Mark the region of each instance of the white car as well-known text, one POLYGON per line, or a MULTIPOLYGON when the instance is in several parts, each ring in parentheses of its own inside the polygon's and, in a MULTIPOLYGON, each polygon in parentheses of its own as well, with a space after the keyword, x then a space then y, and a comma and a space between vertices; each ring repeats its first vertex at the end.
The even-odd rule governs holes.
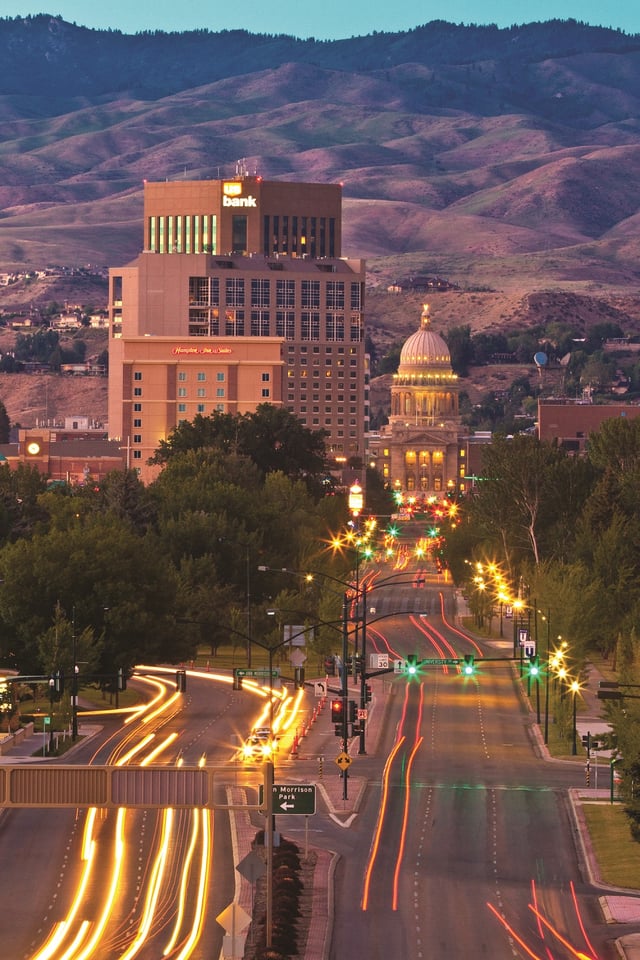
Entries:
POLYGON ((270 741, 264 739, 255 735, 251 735, 245 742, 242 752, 245 759, 249 759, 264 760, 270 758, 272 751, 270 741))

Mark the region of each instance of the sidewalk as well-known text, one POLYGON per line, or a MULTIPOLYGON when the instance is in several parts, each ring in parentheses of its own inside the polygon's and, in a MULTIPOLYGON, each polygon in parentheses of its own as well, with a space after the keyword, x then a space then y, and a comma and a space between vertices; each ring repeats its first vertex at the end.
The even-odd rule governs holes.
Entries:
MULTIPOLYGON (((578 840, 590 883, 604 891, 599 899, 606 922, 610 924, 640 923, 640 891, 610 887, 601 881, 598 864, 591 844, 583 810, 584 803, 610 801, 611 791, 608 781, 609 774, 607 758, 603 766, 603 786, 583 787, 569 791, 569 800, 578 840)), ((594 736, 610 730, 610 724, 602 718, 603 703, 597 696, 600 681, 605 678, 593 664, 588 664, 586 682, 580 693, 586 709, 580 713, 576 725, 579 737, 589 733, 594 736)), ((616 940, 617 951, 623 960, 640 960, 640 934, 633 933, 616 940)), ((533 724, 541 754, 548 762, 555 762, 544 743, 538 723, 533 724)), ((591 764, 591 776, 594 777, 594 760, 591 764)))

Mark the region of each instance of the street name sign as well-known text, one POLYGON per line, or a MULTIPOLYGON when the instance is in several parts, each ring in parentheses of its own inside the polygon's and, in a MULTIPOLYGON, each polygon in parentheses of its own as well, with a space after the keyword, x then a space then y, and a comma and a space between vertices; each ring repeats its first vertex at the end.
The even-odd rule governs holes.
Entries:
POLYGON ((237 668, 234 671, 235 676, 242 678, 246 677, 259 678, 269 678, 270 674, 272 678, 277 678, 279 675, 279 669, 274 669, 270 672, 268 668, 251 669, 237 668))
POLYGON ((419 661, 419 666, 426 665, 450 665, 452 666, 461 664, 462 660, 458 658, 427 658, 419 661))
MULTIPOLYGON (((316 789, 315 784, 272 784, 273 814, 308 815, 313 815, 316 811, 316 789)), ((259 792, 259 800, 261 807, 263 804, 263 789, 260 785, 259 792)))

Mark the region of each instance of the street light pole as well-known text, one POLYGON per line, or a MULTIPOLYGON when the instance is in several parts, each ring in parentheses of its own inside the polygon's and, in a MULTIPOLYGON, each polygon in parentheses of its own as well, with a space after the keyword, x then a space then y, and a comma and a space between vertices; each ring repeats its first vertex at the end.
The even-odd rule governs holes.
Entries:
MULTIPOLYGON (((342 658, 343 662, 342 677, 342 749, 343 753, 347 753, 348 747, 348 730, 347 726, 348 704, 347 671, 347 648, 348 604, 347 592, 343 596, 343 619, 342 642, 342 658)), ((343 782, 343 800, 348 799, 348 770, 346 765, 342 772, 343 782)))
POLYGON ((72 740, 75 741, 78 736, 78 672, 79 668, 77 662, 77 642, 75 616, 75 606, 72 613, 72 658, 73 662, 72 666, 73 670, 72 681, 72 740))
MULTIPOLYGON (((362 590, 362 659, 360 693, 360 707, 361 711, 366 710, 367 696, 367 681, 366 660, 367 652, 366 648, 367 630, 367 586, 364 582, 362 590)), ((366 721, 362 718, 360 722, 359 755, 366 755, 366 735, 365 731, 366 721)))
POLYGON ((546 645, 546 663, 545 686, 545 713, 544 736, 544 743, 548 746, 549 738, 549 695, 550 673, 550 609, 548 609, 547 614, 546 645))

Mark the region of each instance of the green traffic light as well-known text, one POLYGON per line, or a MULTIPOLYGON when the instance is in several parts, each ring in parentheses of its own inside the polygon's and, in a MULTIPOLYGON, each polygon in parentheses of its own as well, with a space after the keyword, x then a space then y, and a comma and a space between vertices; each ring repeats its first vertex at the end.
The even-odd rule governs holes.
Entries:
POLYGON ((475 671, 474 656, 469 654, 464 656, 463 672, 465 676, 472 676, 475 671))
POLYGON ((406 673, 412 676, 417 675, 418 671, 417 655, 408 655, 406 663, 406 673))

